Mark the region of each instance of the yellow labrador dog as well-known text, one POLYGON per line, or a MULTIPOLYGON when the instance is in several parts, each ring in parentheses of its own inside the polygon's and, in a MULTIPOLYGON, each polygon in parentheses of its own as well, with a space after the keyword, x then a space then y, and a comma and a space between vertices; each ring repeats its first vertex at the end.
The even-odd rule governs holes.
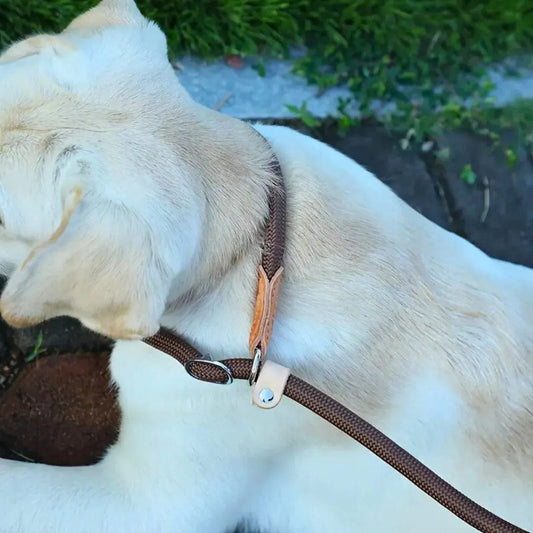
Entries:
POLYGON ((13 45, 0 58, 0 250, 3 272, 10 277, 0 302, 3 317, 13 326, 24 326, 65 314, 116 340, 110 368, 118 388, 122 419, 119 439, 96 466, 65 468, 0 460, 0 532, 5 533, 159 532, 204 533, 228 531, 242 521, 263 532, 305 533, 465 531, 469 528, 360 446, 287 399, 271 412, 252 407, 247 383, 221 387, 192 380, 176 361, 139 341, 166 325, 215 358, 246 357, 267 208, 271 148, 280 161, 286 183, 288 207, 286 273, 269 355, 361 414, 476 501, 524 528, 533 529, 533 272, 527 268, 491 259, 466 241, 432 224, 407 206, 369 172, 327 146, 287 128, 249 125, 195 104, 179 84, 167 59, 165 38, 157 26, 143 18, 132 0, 104 0, 57 35, 38 35, 13 45))

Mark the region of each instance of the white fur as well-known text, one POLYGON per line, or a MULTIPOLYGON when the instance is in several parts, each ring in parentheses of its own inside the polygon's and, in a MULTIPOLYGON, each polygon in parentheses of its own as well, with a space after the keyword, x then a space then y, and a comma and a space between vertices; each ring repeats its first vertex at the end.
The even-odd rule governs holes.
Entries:
MULTIPOLYGON (((10 278, 0 304, 6 319, 19 326, 66 313, 117 339, 111 358, 111 373, 118 386, 122 419, 119 439, 95 467, 64 468, 0 460, 0 530, 5 533, 80 532, 224 532, 243 520, 265 532, 305 533, 466 531, 470 529, 359 445, 286 398, 273 412, 252 408, 249 388, 242 381, 227 388, 193 381, 176 361, 136 340, 163 325, 172 328, 214 358, 246 356, 266 202, 268 150, 250 127, 194 104, 179 85, 166 58, 163 35, 126 0, 106 0, 57 36, 39 36, 15 45, 0 57, 0 212, 5 225, 0 231, 2 269, 10 278)), ((286 182, 289 208, 286 273, 269 354, 362 415, 469 496, 522 527, 533 529, 532 388, 533 333, 529 321, 533 304, 533 275, 530 269, 490 259, 467 242, 423 219, 362 167, 323 144, 286 128, 256 125, 280 160, 286 182)))

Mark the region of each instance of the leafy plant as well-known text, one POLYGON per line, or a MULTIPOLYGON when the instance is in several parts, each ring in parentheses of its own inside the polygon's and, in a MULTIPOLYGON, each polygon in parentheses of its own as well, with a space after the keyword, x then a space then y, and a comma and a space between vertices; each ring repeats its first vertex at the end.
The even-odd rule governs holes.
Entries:
POLYGON ((476 173, 472 170, 472 168, 471 164, 466 164, 463 168, 460 174, 460 179, 466 183, 470 185, 472 185, 476 182, 477 178, 477 177, 476 173))
POLYGON ((42 347, 43 338, 43 334, 40 330, 37 336, 35 344, 33 349, 32 352, 25 357, 25 363, 29 363, 35 360, 38 356, 46 351, 46 349, 42 347))
POLYGON ((315 127, 319 125, 321 121, 316 118, 308 111, 306 101, 299 107, 292 105, 286 105, 287 109, 296 115, 306 126, 311 127, 315 127))
POLYGON ((509 147, 505 150, 505 154, 507 158, 507 162, 509 167, 512 168, 516 165, 518 157, 516 152, 513 148, 509 147))

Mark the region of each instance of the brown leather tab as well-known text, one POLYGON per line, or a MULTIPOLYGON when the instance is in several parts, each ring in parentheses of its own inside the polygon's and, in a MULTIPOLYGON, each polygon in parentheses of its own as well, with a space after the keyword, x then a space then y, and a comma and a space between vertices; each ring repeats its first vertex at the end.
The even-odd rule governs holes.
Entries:
POLYGON ((259 272, 258 287, 255 307, 252 326, 249 341, 249 346, 250 352, 253 358, 256 347, 260 349, 263 355, 265 355, 271 338, 278 297, 282 279, 283 267, 279 268, 270 281, 263 267, 259 266, 259 272))

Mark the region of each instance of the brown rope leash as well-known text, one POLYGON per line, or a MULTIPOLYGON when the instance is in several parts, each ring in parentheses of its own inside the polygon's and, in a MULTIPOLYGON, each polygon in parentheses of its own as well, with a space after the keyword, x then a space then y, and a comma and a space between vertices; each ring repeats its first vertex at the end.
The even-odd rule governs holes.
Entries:
MULTIPOLYGON (((171 356, 183 364, 190 375, 202 381, 221 384, 229 384, 235 379, 245 379, 254 383, 261 371, 262 363, 270 338, 281 277, 285 237, 285 195, 281 170, 275 158, 271 167, 279 181, 271 189, 269 199, 269 215, 266 226, 262 265, 260 269, 257 298, 250 340, 250 348, 253 359, 236 358, 219 361, 210 361, 194 348, 170 331, 163 329, 143 342, 171 356)), ((526 531, 504 520, 473 501, 452 486, 373 426, 327 395, 296 376, 289 375, 283 394, 307 408, 357 441, 408 479, 427 494, 458 517, 480 531, 487 533, 527 533, 526 531)))
MULTIPOLYGON (((284 395, 304 406, 354 439, 407 478, 427 494, 461 519, 480 531, 487 533, 527 533, 526 531, 504 520, 473 501, 452 486, 373 426, 329 396, 292 374, 288 380, 284 395)), ((221 384, 227 383, 227 372, 222 368, 202 359, 202 355, 194 348, 168 330, 161 330, 158 334, 145 340, 146 343, 178 360, 181 364, 190 363, 190 373, 202 381, 221 384)), ((233 379, 248 380, 253 364, 252 359, 236 358, 219 361, 230 370, 233 379)))

